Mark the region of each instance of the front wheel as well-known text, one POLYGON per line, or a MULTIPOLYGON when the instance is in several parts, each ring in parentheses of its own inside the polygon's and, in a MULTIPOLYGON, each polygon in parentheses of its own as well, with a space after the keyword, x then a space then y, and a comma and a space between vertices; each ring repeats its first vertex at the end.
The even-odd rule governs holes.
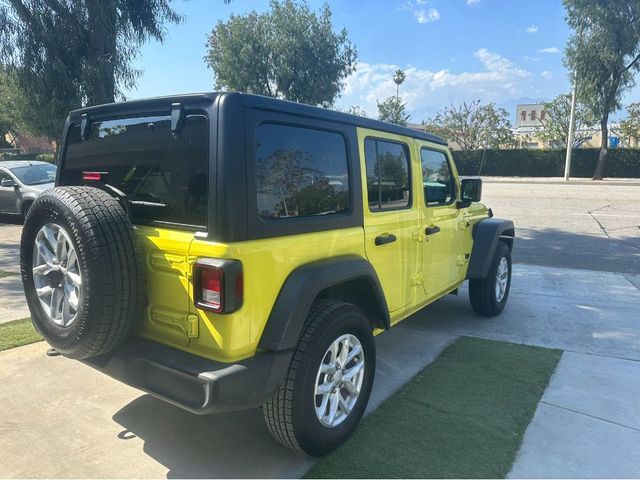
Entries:
POLYGON ((338 447, 352 434, 364 413, 371 391, 375 369, 375 345, 371 326, 359 308, 346 302, 330 300, 321 300, 314 305, 307 320, 306 328, 296 349, 286 376, 276 393, 263 407, 265 422, 272 435, 286 447, 314 456, 324 455, 338 447))
POLYGON ((508 245, 504 241, 499 241, 496 250, 489 272, 486 278, 482 279, 473 279, 469 281, 469 294, 472 307, 476 313, 485 316, 494 316, 500 313, 503 309, 505 305, 510 291, 512 262, 511 261, 511 251, 508 245))

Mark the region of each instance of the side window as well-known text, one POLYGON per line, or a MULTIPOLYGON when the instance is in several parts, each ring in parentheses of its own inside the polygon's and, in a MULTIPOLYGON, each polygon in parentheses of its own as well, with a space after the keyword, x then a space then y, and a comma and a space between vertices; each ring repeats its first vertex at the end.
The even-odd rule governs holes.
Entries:
POLYGON ((421 151, 421 159, 425 200, 427 206, 434 206, 448 204, 452 202, 456 195, 455 188, 455 183, 447 157, 443 152, 422 148, 421 151))
POLYGON ((1 170, 0 171, 0 184, 3 180, 7 179, 11 179, 11 177, 5 172, 1 170))
POLYGON ((261 124, 256 131, 256 171, 258 212, 261 217, 267 219, 275 219, 344 213, 350 210, 350 197, 347 152, 345 139, 341 134, 320 130, 274 124, 261 124))
POLYGON ((365 157, 369 208, 371 212, 405 208, 409 207, 411 203, 411 197, 409 159, 408 147, 404 144, 388 141, 366 138, 365 143, 365 157))

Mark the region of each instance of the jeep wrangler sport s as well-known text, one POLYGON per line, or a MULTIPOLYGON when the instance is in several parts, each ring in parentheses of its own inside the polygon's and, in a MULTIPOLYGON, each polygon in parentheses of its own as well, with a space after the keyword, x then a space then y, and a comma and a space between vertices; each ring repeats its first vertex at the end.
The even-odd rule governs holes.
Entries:
POLYGON ((509 295, 514 227, 511 221, 494 219, 490 210, 480 203, 480 179, 460 180, 445 141, 437 136, 386 123, 314 107, 241 93, 212 93, 140 100, 92 107, 71 112, 65 124, 58 160, 56 187, 39 196, 28 213, 21 240, 22 279, 33 322, 51 346, 65 356, 81 360, 115 378, 197 414, 262 407, 269 430, 284 446, 313 455, 324 455, 345 441, 360 421, 372 390, 376 359, 374 336, 444 295, 454 292, 468 279, 471 305, 480 315, 496 315, 502 310, 509 295))

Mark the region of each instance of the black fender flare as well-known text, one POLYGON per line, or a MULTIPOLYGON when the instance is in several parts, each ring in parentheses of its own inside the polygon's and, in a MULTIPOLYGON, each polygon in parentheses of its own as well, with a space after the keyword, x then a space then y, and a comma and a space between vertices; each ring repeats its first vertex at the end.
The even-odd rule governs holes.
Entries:
POLYGON ((300 266, 291 273, 284 283, 275 302, 260 340, 258 347, 264 350, 282 350, 295 348, 312 304, 321 292, 334 288, 339 289, 340 285, 359 285, 361 289, 365 285, 363 294, 366 298, 362 305, 372 321, 374 327, 388 329, 390 325, 389 312, 384 294, 375 270, 369 262, 361 257, 348 255, 314 262, 300 266))
POLYGON ((513 222, 509 220, 494 218, 486 218, 474 225, 473 232, 473 246, 467 272, 467 279, 479 279, 486 278, 498 244, 501 239, 505 241, 512 250, 515 236, 515 230, 513 222))

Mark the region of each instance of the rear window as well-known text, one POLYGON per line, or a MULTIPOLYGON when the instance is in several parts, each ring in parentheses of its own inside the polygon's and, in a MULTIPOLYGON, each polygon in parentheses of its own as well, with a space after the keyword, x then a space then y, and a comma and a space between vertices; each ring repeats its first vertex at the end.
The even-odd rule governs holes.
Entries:
POLYGON ((256 168, 258 212, 263 219, 276 219, 328 215, 347 212, 350 207, 350 194, 346 143, 344 137, 338 133, 306 128, 272 124, 264 124, 259 126, 256 132, 256 168))
POLYGON ((61 184, 66 185, 92 184, 83 180, 83 172, 99 172, 104 182, 124 192, 132 204, 133 222, 148 224, 169 223, 169 224, 203 228, 206 224, 206 212, 208 193, 208 123, 206 115, 194 114, 186 117, 182 131, 178 134, 171 133, 171 120, 169 116, 155 116, 108 120, 91 123, 88 138, 82 141, 79 124, 72 126, 68 135, 61 184))

